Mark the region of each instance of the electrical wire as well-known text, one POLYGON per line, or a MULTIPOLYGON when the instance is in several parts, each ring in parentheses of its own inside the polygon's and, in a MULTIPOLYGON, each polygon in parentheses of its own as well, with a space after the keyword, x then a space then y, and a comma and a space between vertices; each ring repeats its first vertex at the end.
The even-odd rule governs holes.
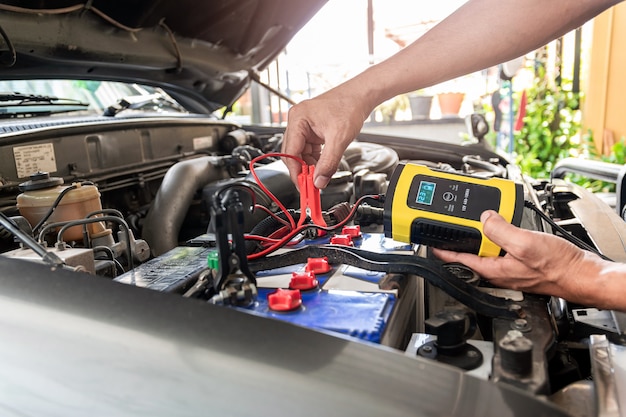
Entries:
POLYGON ((164 22, 165 19, 161 19, 159 24, 167 33, 172 44, 174 48, 177 61, 176 73, 182 72, 183 67, 182 56, 181 52, 173 32, 164 22))
MULTIPOLYGON (((61 228, 57 234, 57 245, 63 245, 63 235, 69 228, 82 225, 108 221, 116 223, 122 228, 126 239, 126 251, 129 270, 134 269, 134 262, 131 244, 132 244, 130 228, 123 218, 108 215, 110 216, 106 216, 94 217, 71 221, 48 225, 42 230, 42 234, 47 227, 56 227, 61 226, 61 228)), ((40 234, 40 242, 42 236, 40 234)))
MULTIPOLYGON (((36 235, 38 231, 42 226, 51 216, 58 206, 66 194, 75 189, 78 188, 78 185, 72 184, 60 192, 55 200, 46 213, 33 229, 33 235, 36 235)), ((78 184, 81 186, 86 185, 95 185, 90 181, 84 181, 78 184)))
POLYGON ((31 14, 53 15, 60 14, 66 14, 85 9, 85 5, 79 4, 62 8, 50 9, 34 9, 11 5, 5 4, 0 4, 0 10, 2 10, 16 13, 31 14))
POLYGON ((292 229, 296 229, 296 223, 293 217, 282 203, 260 180, 254 169, 254 164, 255 164, 264 159, 272 157, 287 158, 293 159, 300 163, 303 167, 303 168, 307 166, 306 162, 300 158, 295 156, 283 153, 269 153, 253 158, 249 165, 251 174, 259 187, 280 209, 286 216, 292 229))
POLYGON ((218 189, 213 195, 212 203, 217 209, 223 205, 222 198, 223 193, 232 189, 241 189, 245 191, 249 194, 251 199, 251 203, 249 209, 251 213, 256 205, 256 196, 254 192, 250 186, 246 183, 240 182, 242 183, 233 183, 225 185, 218 189))
POLYGON ((255 204, 254 208, 263 211, 269 215, 271 217, 280 223, 288 227, 290 226, 288 222, 285 220, 281 218, 275 213, 273 212, 268 208, 264 206, 259 204, 255 204))
MULTIPOLYGON (((78 11, 83 12, 89 11, 93 13, 97 16, 111 25, 117 28, 130 33, 137 33, 144 29, 143 27, 134 28, 123 24, 92 5, 92 0, 90 0, 83 4, 78 4, 62 8, 48 9, 36 9, 4 4, 0 4, 0 10, 24 14, 47 15, 57 15, 73 13, 78 11)), ((183 64, 181 52, 173 32, 165 23, 165 19, 161 19, 158 25, 165 30, 174 49, 177 64, 175 70, 179 74, 182 70, 183 64)), ((0 35, 4 40, 7 45, 12 56, 12 60, 8 66, 13 66, 16 61, 16 51, 3 29, 0 26, 0 35)))
MULTIPOLYGON (((365 200, 370 199, 378 200, 382 197, 378 195, 366 195, 359 198, 355 203, 349 213, 343 220, 332 226, 324 226, 316 224, 304 224, 306 213, 301 209, 300 218, 297 224, 291 214, 282 203, 262 182, 255 171, 254 165, 260 161, 267 158, 290 158, 300 163, 305 172, 308 166, 304 160, 295 156, 283 153, 268 153, 254 158, 250 162, 250 172, 259 187, 279 208, 285 215, 288 221, 284 222, 276 214, 269 211, 271 216, 285 225, 274 233, 269 237, 254 235, 246 235, 246 239, 260 241, 264 243, 271 243, 269 246, 259 252, 248 255, 248 260, 257 259, 273 252, 280 248, 293 243, 293 239, 307 230, 311 229, 315 229, 327 232, 331 232, 344 226, 354 217, 358 208, 365 200), (285 235, 277 239, 275 238, 276 234, 285 234, 285 235)), ((305 238, 303 235, 298 242, 305 238)))
POLYGON ((117 272, 123 274, 125 271, 123 267, 119 261, 115 257, 112 249, 106 246, 96 246, 91 249, 94 253, 94 258, 96 260, 108 260, 112 262, 115 266, 116 270, 115 276, 117 276, 117 272), (95 256, 96 252, 104 252, 109 256, 105 259, 102 259, 95 256))
POLYGON ((605 260, 610 261, 614 261, 603 254, 598 250, 572 234, 562 227, 555 222, 539 208, 533 203, 529 201, 525 200, 524 205, 529 208, 536 212, 539 216, 557 231, 562 237, 580 248, 591 252, 596 254, 605 260))
POLYGON ((274 244, 263 250, 254 254, 248 255, 248 260, 252 260, 260 258, 269 254, 283 247, 299 234, 309 229, 313 229, 322 230, 327 232, 331 232, 344 226, 353 218, 356 213, 357 209, 365 200, 370 199, 378 200, 381 197, 377 195, 364 195, 358 199, 347 217, 335 225, 326 227, 314 224, 305 224, 290 231, 289 233, 274 244))
POLYGON ((4 4, 0 4, 0 10, 2 10, 17 13, 43 15, 54 15, 67 14, 79 11, 90 11, 92 12, 110 24, 118 28, 128 32, 139 32, 144 28, 133 28, 125 25, 115 20, 97 8, 90 5, 90 2, 83 4, 78 4, 62 8, 50 9, 34 9, 4 4))

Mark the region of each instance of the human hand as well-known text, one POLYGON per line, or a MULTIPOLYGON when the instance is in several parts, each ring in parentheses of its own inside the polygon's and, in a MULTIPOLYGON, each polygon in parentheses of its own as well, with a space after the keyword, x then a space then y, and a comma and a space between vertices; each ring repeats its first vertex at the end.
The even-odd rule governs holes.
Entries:
POLYGON ((551 234, 521 229, 510 224, 494 211, 485 211, 481 217, 484 234, 507 252, 504 257, 481 257, 472 254, 433 249, 436 256, 447 262, 459 262, 469 267, 496 286, 536 293, 558 296, 570 301, 588 305, 616 307, 604 293, 605 288, 600 288, 603 272, 611 271, 617 264, 605 261, 593 253, 580 249, 566 240, 551 234))
MULTIPOLYGON (((346 87, 338 87, 313 99, 304 101, 294 106, 289 110, 287 126, 282 145, 281 152, 302 158, 308 165, 315 165, 314 183, 317 188, 325 188, 338 167, 343 153, 352 140, 356 138, 363 125, 364 121, 369 114, 364 108, 364 103, 354 94, 345 91, 346 87)), ((297 176, 301 171, 301 165, 293 159, 284 158, 292 180, 297 185, 297 176)))

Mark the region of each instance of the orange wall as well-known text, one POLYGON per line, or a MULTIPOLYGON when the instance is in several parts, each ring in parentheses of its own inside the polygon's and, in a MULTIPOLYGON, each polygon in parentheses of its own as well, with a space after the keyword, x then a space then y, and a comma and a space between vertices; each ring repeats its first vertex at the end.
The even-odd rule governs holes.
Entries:
POLYGON ((593 37, 589 69, 589 76, 586 89, 586 98, 583 104, 583 124, 586 130, 591 128, 597 149, 606 154, 610 153, 610 145, 626 136, 626 2, 608 10, 594 20, 593 31, 593 37))

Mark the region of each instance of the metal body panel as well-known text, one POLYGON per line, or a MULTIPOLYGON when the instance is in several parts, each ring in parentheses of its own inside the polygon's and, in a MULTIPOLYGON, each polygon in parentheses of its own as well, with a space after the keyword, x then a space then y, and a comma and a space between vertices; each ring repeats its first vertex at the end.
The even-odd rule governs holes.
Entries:
POLYGON ((0 327, 4 340, 0 347, 0 407, 5 415, 72 416, 165 416, 218 415, 241 416, 279 414, 288 409, 291 415, 464 416, 553 416, 566 415, 554 406, 511 387, 498 385, 467 376, 455 369, 405 356, 400 352, 307 329, 172 295, 111 282, 101 278, 51 269, 38 264, 0 258, 0 311, 0 327))

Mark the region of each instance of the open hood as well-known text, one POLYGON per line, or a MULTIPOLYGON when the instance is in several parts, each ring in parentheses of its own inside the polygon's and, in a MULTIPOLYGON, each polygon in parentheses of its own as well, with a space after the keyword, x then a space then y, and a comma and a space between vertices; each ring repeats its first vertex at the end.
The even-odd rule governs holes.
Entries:
POLYGON ((180 101, 196 109, 210 111, 233 102, 245 91, 255 73, 265 68, 314 14, 319 10, 326 0, 99 0, 82 2, 66 0, 1 0, 0 5, 0 26, 5 33, 0 48, 0 79, 57 78, 127 81, 159 86, 180 101))

